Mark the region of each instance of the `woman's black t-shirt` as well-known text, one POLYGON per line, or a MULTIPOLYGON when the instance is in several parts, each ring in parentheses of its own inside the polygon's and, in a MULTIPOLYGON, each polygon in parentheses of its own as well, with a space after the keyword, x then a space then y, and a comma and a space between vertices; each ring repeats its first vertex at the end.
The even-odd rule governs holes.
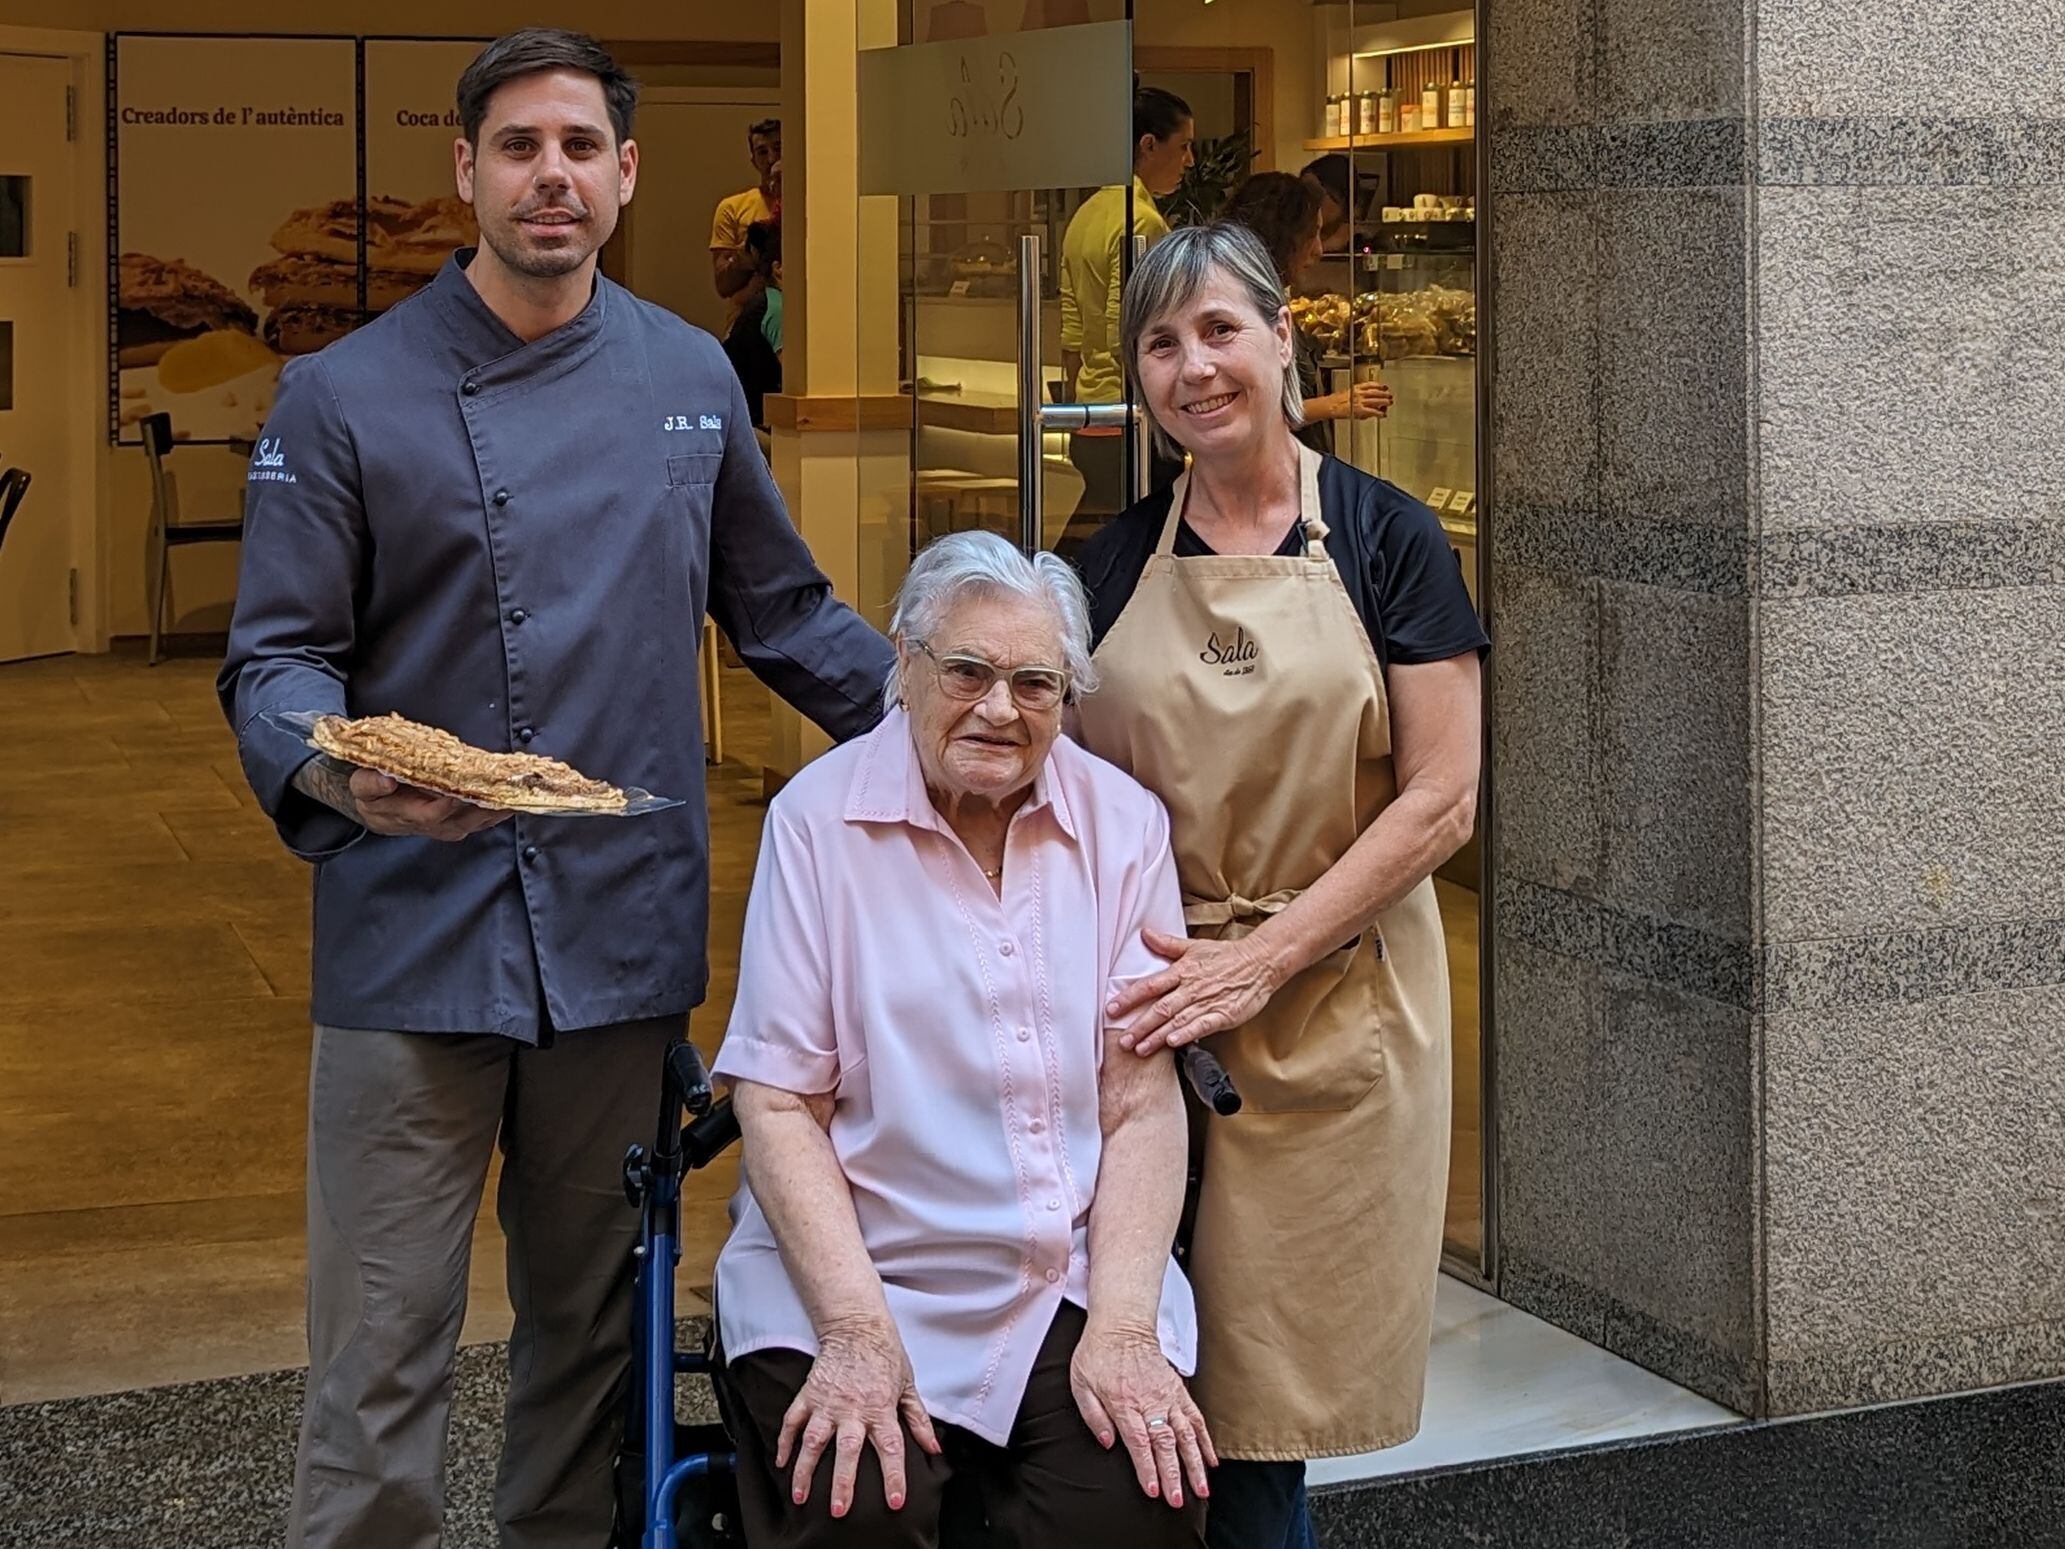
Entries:
MULTIPOLYGON (((1489 648, 1489 642, 1471 602, 1457 556, 1433 511, 1398 488, 1330 457, 1323 460, 1318 478, 1321 514, 1330 531, 1325 543, 1383 667, 1430 663, 1489 648)), ((1100 643, 1129 601, 1165 524, 1174 490, 1164 488, 1122 514, 1085 543, 1076 561, 1090 593, 1093 647, 1100 643)), ((1186 522, 1179 524, 1173 551, 1180 557, 1200 557, 1212 552, 1186 522)), ((1304 552, 1303 526, 1294 523, 1276 553, 1289 557, 1304 552)))

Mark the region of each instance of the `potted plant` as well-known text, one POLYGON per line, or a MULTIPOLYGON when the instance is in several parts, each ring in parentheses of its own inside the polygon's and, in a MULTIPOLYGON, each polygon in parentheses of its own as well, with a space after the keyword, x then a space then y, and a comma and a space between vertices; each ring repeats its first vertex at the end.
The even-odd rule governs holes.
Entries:
POLYGON ((1215 217, 1234 188, 1247 177, 1256 154, 1249 130, 1241 130, 1229 135, 1198 139, 1193 146, 1193 163, 1174 192, 1158 203, 1162 215, 1172 227, 1200 224, 1215 217))

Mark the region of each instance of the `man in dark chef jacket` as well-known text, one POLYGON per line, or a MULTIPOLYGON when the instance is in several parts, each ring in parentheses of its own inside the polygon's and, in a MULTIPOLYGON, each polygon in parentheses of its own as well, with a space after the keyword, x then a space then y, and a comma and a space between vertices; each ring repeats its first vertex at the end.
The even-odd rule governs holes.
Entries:
POLYGON ((696 655, 706 609, 758 676, 839 738, 875 722, 892 649, 829 591, 772 486, 735 377, 717 341, 596 275, 596 260, 635 184, 634 82, 589 38, 535 29, 491 43, 460 79, 456 187, 477 213, 482 247, 458 253, 428 289, 319 355, 290 365, 249 475, 241 584, 219 691, 253 788, 292 851, 316 863, 308 1194, 310 1371, 287 1541, 292 1545, 425 1549, 439 1542, 444 1444, 474 1221, 498 1137, 504 1157, 498 1199, 514 1313, 505 1445, 494 1505, 504 1549, 594 1546, 607 1537, 628 1339, 634 1217, 617 1177, 626 1145, 650 1132, 663 1054, 705 992, 708 855, 696 655), (486 748, 549 754, 606 780, 688 799, 682 808, 624 820, 511 819, 330 765, 265 717, 276 712, 400 713, 486 748))

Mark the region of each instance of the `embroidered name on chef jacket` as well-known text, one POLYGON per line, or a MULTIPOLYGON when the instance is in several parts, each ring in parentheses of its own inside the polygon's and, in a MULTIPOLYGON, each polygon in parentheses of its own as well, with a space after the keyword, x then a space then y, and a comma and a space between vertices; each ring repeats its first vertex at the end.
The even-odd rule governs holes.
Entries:
POLYGON ((723 431, 723 419, 718 415, 705 413, 698 415, 668 415, 663 422, 663 432, 687 431, 723 431))

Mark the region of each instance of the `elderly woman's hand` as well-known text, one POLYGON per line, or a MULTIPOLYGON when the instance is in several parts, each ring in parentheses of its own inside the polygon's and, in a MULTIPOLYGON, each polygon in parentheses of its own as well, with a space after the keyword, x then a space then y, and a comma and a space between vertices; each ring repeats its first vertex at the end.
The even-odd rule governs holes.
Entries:
POLYGON ((796 1449, 791 1498, 799 1505, 807 1501, 816 1468, 828 1444, 834 1446, 835 1464, 830 1497, 831 1515, 842 1518, 851 1507, 863 1444, 871 1441, 879 1456, 887 1505, 899 1510, 906 1499, 903 1426, 927 1453, 937 1454, 941 1448, 915 1387, 913 1371, 894 1325, 872 1324, 828 1327, 820 1335, 820 1349, 805 1383, 783 1418, 775 1459, 776 1469, 787 1467, 792 1447, 796 1449))
POLYGON ((1209 1496, 1206 1470, 1219 1462, 1202 1416, 1151 1329, 1100 1329, 1093 1325, 1081 1337, 1071 1362, 1071 1386, 1081 1414, 1102 1445, 1109 1449, 1117 1438, 1124 1441, 1143 1491, 1177 1508, 1183 1504, 1185 1473, 1198 1497, 1209 1496))
POLYGON ((1106 1008, 1113 1021, 1121 1023, 1138 1012, 1138 1019, 1120 1038, 1121 1045, 1144 1057, 1164 1046, 1178 1048, 1195 1040, 1241 1026, 1263 1009, 1284 979, 1277 964, 1252 936, 1233 941, 1171 937, 1150 929, 1143 932, 1143 943, 1159 956, 1172 960, 1169 968, 1128 985, 1106 1008))

